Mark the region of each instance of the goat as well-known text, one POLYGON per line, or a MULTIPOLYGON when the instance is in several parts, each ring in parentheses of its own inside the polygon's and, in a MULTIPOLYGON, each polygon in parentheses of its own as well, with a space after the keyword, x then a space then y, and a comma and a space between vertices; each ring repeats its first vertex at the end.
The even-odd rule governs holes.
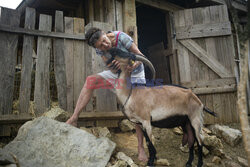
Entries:
POLYGON ((211 111, 203 105, 199 98, 189 89, 175 86, 166 85, 154 87, 140 87, 140 89, 133 89, 127 78, 130 78, 131 74, 126 69, 127 65, 131 65, 136 60, 141 61, 148 65, 153 73, 153 77, 155 77, 155 71, 153 65, 145 58, 143 56, 135 55, 128 53, 116 48, 113 48, 108 51, 111 55, 110 60, 115 59, 120 62, 121 72, 119 76, 120 85, 116 90, 116 94, 120 102, 123 106, 125 116, 127 116, 129 120, 142 126, 143 133, 146 139, 149 152, 149 159, 147 163, 148 166, 153 166, 156 155, 156 150, 152 142, 152 126, 163 128, 171 128, 181 126, 184 132, 182 142, 182 146, 188 143, 189 149, 189 158, 186 164, 186 167, 190 167, 194 158, 194 142, 198 141, 198 167, 203 166, 202 153, 202 138, 201 129, 203 125, 203 110, 215 116, 215 113, 211 111))

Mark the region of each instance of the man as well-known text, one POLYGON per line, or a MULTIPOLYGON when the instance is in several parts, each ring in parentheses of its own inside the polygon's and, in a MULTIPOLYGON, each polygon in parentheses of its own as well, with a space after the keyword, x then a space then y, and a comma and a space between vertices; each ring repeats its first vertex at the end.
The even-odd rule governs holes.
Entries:
MULTIPOLYGON (((131 52, 136 54, 143 55, 133 41, 131 37, 129 37, 125 32, 115 31, 107 33, 98 28, 93 27, 88 30, 85 37, 89 45, 95 48, 98 56, 101 56, 104 62, 107 62, 108 58, 104 56, 109 48, 115 47, 120 49, 126 52, 131 52)), ((98 81, 102 80, 106 80, 110 82, 118 78, 118 72, 120 69, 119 62, 115 60, 111 63, 106 66, 111 69, 87 77, 86 81, 80 93, 74 112, 70 119, 65 122, 74 126, 77 126, 77 121, 81 111, 88 103, 93 93, 94 89, 98 88, 98 81), (88 84, 90 84, 88 81, 91 81, 91 88, 88 84)), ((139 84, 146 84, 145 76, 144 67, 142 63, 137 61, 131 66, 126 67, 131 73, 131 82, 139 84)), ((147 157, 143 145, 143 133, 141 127, 138 125, 135 126, 138 140, 138 160, 147 162, 147 157)), ((113 85, 115 83, 110 83, 113 85)))

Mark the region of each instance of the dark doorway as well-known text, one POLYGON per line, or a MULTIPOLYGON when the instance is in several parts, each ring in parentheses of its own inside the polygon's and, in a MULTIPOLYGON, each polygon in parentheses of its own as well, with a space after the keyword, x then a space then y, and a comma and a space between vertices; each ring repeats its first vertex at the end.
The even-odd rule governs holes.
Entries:
MULTIPOLYGON (((142 53, 152 62, 155 67, 156 71, 156 78, 158 79, 162 79, 163 83, 166 84, 170 84, 171 82, 169 63, 168 57, 164 56, 164 50, 167 49, 167 41, 166 18, 166 14, 164 11, 144 5, 140 4, 137 4, 136 9, 137 19, 138 41, 138 46, 142 53)), ((146 73, 146 77, 147 79, 151 78, 151 74, 148 68, 145 69, 146 73)))

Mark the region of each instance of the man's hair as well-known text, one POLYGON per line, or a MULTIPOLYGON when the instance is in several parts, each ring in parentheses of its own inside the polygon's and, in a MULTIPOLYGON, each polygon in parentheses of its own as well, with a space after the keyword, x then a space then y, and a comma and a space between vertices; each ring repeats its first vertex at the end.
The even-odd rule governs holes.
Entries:
POLYGON ((95 27, 90 28, 88 31, 87 31, 85 35, 85 39, 86 39, 89 46, 96 47, 94 46, 95 44, 101 36, 103 33, 104 32, 100 29, 95 27))

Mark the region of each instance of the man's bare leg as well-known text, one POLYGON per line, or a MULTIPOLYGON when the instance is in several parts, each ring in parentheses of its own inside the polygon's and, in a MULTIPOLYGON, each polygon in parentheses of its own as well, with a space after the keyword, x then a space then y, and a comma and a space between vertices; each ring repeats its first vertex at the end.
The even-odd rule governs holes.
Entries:
POLYGON ((95 87, 98 82, 99 79, 104 79, 101 76, 97 75, 92 75, 87 78, 83 87, 81 91, 78 99, 77 102, 73 115, 66 121, 66 123, 72 125, 76 127, 77 126, 77 122, 80 114, 83 109, 88 103, 91 97, 93 92, 97 87, 95 87))
POLYGON ((143 139, 144 139, 142 130, 140 126, 136 124, 136 126, 135 126, 138 142, 138 159, 141 161, 147 162, 148 160, 148 158, 145 152, 143 144, 143 139))

